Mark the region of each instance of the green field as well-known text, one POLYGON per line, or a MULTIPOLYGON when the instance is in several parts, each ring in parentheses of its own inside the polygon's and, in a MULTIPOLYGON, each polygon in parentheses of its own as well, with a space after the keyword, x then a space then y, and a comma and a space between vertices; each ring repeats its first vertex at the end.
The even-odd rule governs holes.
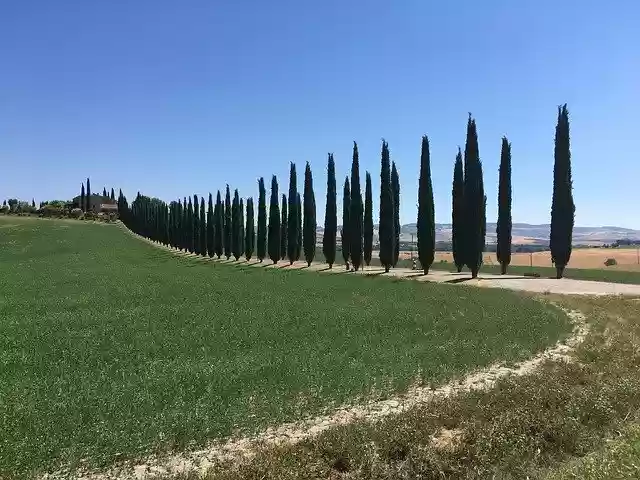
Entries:
POLYGON ((318 412, 329 405, 349 401, 374 389, 382 394, 405 388, 419 370, 426 382, 440 382, 478 366, 530 356, 570 331, 566 318, 557 308, 508 291, 344 275, 323 275, 252 267, 242 268, 177 256, 137 240, 116 225, 10 217, 0 218, 0 478, 24 478, 35 472, 83 461, 95 467, 157 451, 194 446, 235 431, 246 432, 318 412))

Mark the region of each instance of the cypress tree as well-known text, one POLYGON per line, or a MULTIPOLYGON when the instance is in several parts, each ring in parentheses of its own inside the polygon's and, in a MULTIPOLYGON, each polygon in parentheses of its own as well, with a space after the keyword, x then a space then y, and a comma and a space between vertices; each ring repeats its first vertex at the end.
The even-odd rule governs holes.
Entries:
POLYGON ((274 175, 272 178, 270 206, 268 232, 268 255, 275 265, 280 257, 280 247, 281 249, 280 237, 281 221, 279 207, 278 185, 276 176, 274 175))
POLYGON ((240 236, 241 232, 240 219, 240 208, 238 191, 237 188, 234 192, 232 207, 232 252, 237 262, 241 255, 241 247, 240 236))
POLYGON ((476 278, 482 263, 482 256, 485 244, 486 216, 485 212, 486 200, 484 193, 482 168, 479 153, 476 124, 474 119, 470 115, 468 120, 467 137, 465 148, 464 208, 465 228, 464 226, 465 263, 471 271, 472 278, 476 278))
POLYGON ((316 210, 315 195, 313 189, 313 180, 310 165, 307 161, 305 170, 304 193, 304 200, 303 237, 303 246, 305 259, 309 267, 315 257, 316 241, 316 231, 317 227, 316 218, 316 210))
POLYGON ((464 255, 464 179, 462 154, 459 147, 456 157, 454 171, 452 193, 452 252, 454 263, 456 267, 459 274, 465 264, 464 255))
POLYGON ((568 109, 566 103, 562 107, 558 107, 558 117, 555 136, 554 159, 554 175, 550 233, 550 247, 552 260, 556 268, 557 278, 561 278, 568 263, 572 252, 572 235, 574 224, 575 206, 572 193, 571 155, 570 150, 570 129, 568 109))
POLYGON ((199 255, 201 253, 200 236, 200 226, 199 203, 198 196, 194 194, 193 199, 194 212, 193 219, 193 238, 194 252, 199 255))
POLYGON ((186 197, 183 197, 183 201, 182 203, 183 207, 181 229, 181 238, 182 248, 186 253, 189 248, 189 242, 187 232, 188 234, 189 222, 188 213, 189 211, 187 203, 186 197))
POLYGON ((103 192, 102 196, 106 198, 107 196, 107 194, 106 187, 103 187, 103 192))
POLYGON ((245 250, 245 234, 244 211, 244 199, 240 198, 239 210, 240 230, 239 240, 240 246, 240 258, 244 254, 245 250))
POLYGON ((282 217, 281 226, 281 259, 284 260, 287 255, 287 233, 288 227, 287 204, 287 198, 285 194, 282 194, 281 211, 281 219, 282 217))
POLYGON ((206 227, 206 238, 207 252, 209 257, 213 258, 215 254, 215 236, 214 217, 213 198, 211 193, 209 193, 208 202, 207 216, 206 227))
POLYGON ((203 195, 200 200, 199 232, 200 238, 199 242, 200 248, 200 253, 203 257, 207 255, 207 227, 205 213, 205 201, 203 195))
POLYGON ((226 188, 226 192, 224 212, 224 253, 228 261, 232 254, 232 234, 233 230, 232 219, 232 212, 231 199, 229 185, 227 184, 226 188))
POLYGON ((215 219, 214 238, 214 245, 215 253, 218 259, 222 257, 224 250, 224 242, 226 238, 224 228, 224 207, 222 202, 220 190, 217 191, 216 204, 214 214, 215 219))
POLYGON ((400 236, 400 231, 401 231, 399 214, 400 194, 400 188, 399 177, 395 163, 396 162, 392 162, 391 179, 391 184, 393 200, 393 206, 394 234, 395 234, 392 266, 396 267, 399 258, 400 236))
POLYGON ((300 194, 298 191, 296 194, 296 202, 297 210, 296 208, 297 218, 297 225, 298 239, 296 247, 295 256, 294 260, 297 261, 300 259, 302 247, 302 204, 300 194))
POLYGON ((194 217, 194 213, 192 200, 190 196, 188 201, 187 222, 187 230, 186 234, 187 238, 188 251, 192 253, 194 252, 194 238, 193 231, 194 217))
POLYGON ((502 137, 502 141, 500 165, 499 170, 498 213, 498 219, 496 227, 497 238, 496 251, 496 255, 501 267, 501 274, 506 274, 508 265, 510 264, 511 256, 512 232, 512 216, 511 212, 512 204, 511 173, 511 146, 506 137, 502 137))
POLYGON ((426 135, 422 137, 421 154, 421 162, 419 182, 418 199, 417 238, 418 256, 425 275, 427 275, 432 264, 435 258, 435 211, 432 182, 431 177, 429 140, 426 135))
POLYGON ((79 209, 80 207, 83 211, 84 212, 86 208, 85 197, 85 189, 84 184, 83 182, 81 189, 81 193, 80 204, 79 209))
POLYGON ((87 178, 86 187, 86 199, 85 212, 89 212, 91 209, 91 193, 90 180, 91 179, 87 178))
POLYGON ((335 165, 334 163, 333 154, 328 154, 327 179, 327 192, 323 241, 323 253, 326 261, 331 269, 335 261, 336 251, 337 218, 336 191, 335 165))
POLYGON ((363 230, 364 260, 366 265, 369 266, 372 258, 373 240, 373 234, 374 226, 373 222, 372 197, 372 183, 370 173, 366 171, 365 192, 365 200, 364 213, 363 230))
POLYGON ((299 248, 299 237, 300 235, 298 229, 298 210, 299 206, 297 203, 297 177, 295 164, 292 162, 290 166, 289 195, 288 221, 287 238, 287 256, 291 265, 296 258, 296 254, 299 248))
POLYGON ((111 187, 110 195, 110 199, 113 201, 115 201, 114 189, 112 188, 111 187))
POLYGON ((362 263, 363 237, 363 207, 360 183, 359 168, 359 156, 356 142, 354 141, 351 174, 351 187, 350 191, 351 195, 350 212, 350 226, 349 233, 351 246, 350 251, 351 260, 355 270, 358 271, 362 263))
POLYGON ((351 195, 350 190, 349 177, 346 176, 343 191, 343 219, 341 233, 341 242, 342 254, 346 269, 349 270, 349 264, 351 244, 350 239, 350 228, 351 224, 350 220, 351 204, 351 195))
POLYGON ((245 257, 247 261, 250 261, 253 255, 255 238, 255 226, 253 198, 249 197, 247 200, 246 211, 246 219, 245 242, 245 257))
POLYGON ((257 257, 261 263, 266 256, 267 223, 266 202, 266 194, 264 184, 264 179, 261 177, 258 182, 259 186, 258 220, 257 225, 257 257))
POLYGON ((387 142, 383 140, 381 159, 381 182, 380 205, 379 235, 380 253, 380 261, 385 270, 386 274, 389 270, 393 263, 395 247, 395 232, 393 190, 391 183, 390 160, 390 156, 387 142))

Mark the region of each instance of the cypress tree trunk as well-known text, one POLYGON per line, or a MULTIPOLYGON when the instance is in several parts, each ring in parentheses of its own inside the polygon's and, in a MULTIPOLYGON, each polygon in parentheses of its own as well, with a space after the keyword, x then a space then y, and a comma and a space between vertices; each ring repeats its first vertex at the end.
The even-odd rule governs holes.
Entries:
POLYGON ((86 208, 85 197, 85 193, 84 182, 82 185, 81 192, 81 196, 79 209, 80 207, 84 213, 86 208))
POLYGON ((232 207, 232 252, 234 257, 236 261, 240 259, 241 254, 240 233, 241 233, 240 220, 240 210, 238 190, 236 189, 234 192, 232 207))
POLYGON ((246 210, 247 208, 246 217, 245 244, 245 257, 247 262, 250 261, 253 255, 255 238, 254 225, 255 220, 254 217, 254 211, 253 198, 249 197, 247 200, 246 210))
POLYGON ((574 224, 575 206, 572 194, 571 156, 570 151, 570 129, 567 105, 558 108, 558 118, 555 137, 554 160, 554 176, 550 232, 550 246, 552 261, 556 267, 557 277, 561 279, 572 252, 572 235, 574 224))
POLYGON ((268 231, 268 251, 269 257, 275 265, 280 258, 280 252, 281 244, 280 235, 281 221, 279 207, 278 184, 275 174, 272 178, 271 195, 268 231))
POLYGON ((213 202, 213 198, 211 193, 209 193, 208 201, 208 205, 206 227, 206 236, 207 252, 209 257, 212 258, 215 254, 215 230, 213 202))
POLYGON ((473 278, 477 278, 482 262, 482 256, 485 244, 486 217, 485 213, 486 205, 486 199, 484 193, 482 167, 479 154, 476 124, 474 119, 469 116, 465 149, 464 209, 465 221, 465 262, 471 271, 473 278))
POLYGON ((288 221, 287 238, 287 256, 291 265, 297 258, 296 254, 299 248, 299 237, 300 235, 298 229, 298 210, 299 206, 297 203, 297 177, 295 164, 292 162, 290 166, 289 197, 288 221))
POLYGON ((199 240, 200 247, 200 253, 203 257, 207 255, 207 240, 206 231, 205 208, 205 204, 204 197, 201 197, 200 202, 200 218, 199 229, 200 241, 199 240))
POLYGON ((380 205, 379 237, 380 249, 380 261, 385 269, 385 273, 389 272, 390 267, 392 266, 395 248, 395 235, 393 193, 391 182, 390 163, 390 156, 387 142, 383 140, 381 159, 381 182, 380 205))
POLYGON ((399 214, 400 194, 400 188, 399 177, 395 163, 396 162, 392 162, 391 179, 391 185, 393 201, 393 209, 394 231, 395 238, 394 239, 394 244, 392 266, 395 268, 398 262, 399 257, 400 239, 400 229, 401 231, 399 214))
POLYGON ((462 153, 458 148, 454 170, 452 194, 452 252, 454 263, 459 274, 461 272, 465 262, 464 253, 464 195, 464 179, 462 153))
POLYGON ((327 191, 324 228, 323 245, 323 253, 326 261, 331 269, 335 261, 336 251, 337 221, 336 188, 335 167, 333 154, 328 154, 327 179, 327 191))
POLYGON ((351 260, 355 271, 358 271, 362 263, 363 251, 363 209, 359 171, 359 156, 356 142, 354 142, 351 175, 351 186, 350 221, 349 236, 351 245, 350 250, 351 260))
POLYGON ((87 178, 86 185, 86 199, 85 212, 87 212, 91 211, 91 193, 90 180, 91 179, 87 178))
POLYGON ((316 242, 316 230, 317 226, 316 219, 316 212, 315 195, 313 189, 313 181, 312 174, 309 163, 307 161, 305 170, 304 193, 304 222, 302 231, 303 235, 304 256, 308 266, 310 266, 315 256, 316 242))
POLYGON ((297 210, 296 208, 297 218, 297 227, 298 239, 296 247, 295 256, 295 261, 299 260, 301 256, 302 244, 302 204, 300 195, 297 191, 296 196, 296 202, 297 210))
POLYGON ((227 183, 226 187, 226 191, 224 213, 224 253, 228 261, 232 254, 232 241, 233 237, 232 212, 231 198, 229 186, 227 183))
POLYGON ((372 185, 370 173, 366 171, 365 200, 363 230, 364 260, 366 265, 369 266, 372 258, 373 238, 373 231, 374 227, 373 223, 372 198, 372 185))
POLYGON ((258 182, 259 186, 258 220, 257 225, 257 257, 261 263, 266 256, 267 234, 267 224, 266 201, 266 194, 264 184, 264 179, 261 177, 258 182))
POLYGON ((285 194, 282 194, 281 209, 281 259, 284 260, 287 255, 287 233, 288 227, 287 204, 287 198, 285 194))
POLYGON ((200 225, 199 206, 198 195, 193 196, 194 201, 193 203, 194 207, 193 226, 193 236, 194 252, 199 255, 201 253, 200 236, 200 225))
POLYGON ((342 254, 345 264, 346 270, 349 270, 350 248, 351 248, 350 235, 350 228, 351 224, 350 219, 350 211, 351 197, 349 181, 348 175, 345 180, 343 192, 343 219, 341 233, 341 242, 342 254))
POLYGON ((498 217, 496 229, 497 236, 496 253, 497 259, 501 266, 501 274, 506 274, 511 258, 512 232, 512 213, 511 215, 512 203, 511 172, 511 146, 506 137, 502 137, 502 141, 500 165, 499 170, 498 211, 498 217))
POLYGON ((418 197, 417 238, 419 260, 426 276, 435 258, 435 212, 430 164, 430 153, 428 136, 422 136, 421 155, 421 162, 419 182, 418 197))

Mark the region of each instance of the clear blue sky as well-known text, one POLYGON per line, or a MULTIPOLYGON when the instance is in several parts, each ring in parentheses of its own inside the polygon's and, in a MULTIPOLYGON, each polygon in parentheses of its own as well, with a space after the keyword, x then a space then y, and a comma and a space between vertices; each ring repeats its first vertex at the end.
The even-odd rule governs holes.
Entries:
POLYGON ((278 175, 282 192, 288 189, 288 162, 297 162, 301 189, 305 161, 312 162, 320 225, 324 220, 327 151, 336 155, 339 188, 350 168, 352 140, 359 143, 363 190, 365 169, 373 172, 374 196, 378 195, 381 138, 387 139, 402 180, 402 223, 414 222, 421 134, 430 135, 437 222, 450 222, 452 168, 458 144, 463 146, 468 111, 476 117, 488 199, 488 221, 496 219, 497 174, 501 136, 507 135, 513 147, 514 222, 548 223, 551 197, 554 131, 557 105, 567 102, 571 116, 574 186, 577 225, 612 224, 640 229, 637 202, 640 172, 636 120, 640 106, 639 1, 447 1, 404 0, 396 2, 327 0, 320 2, 293 1, 95 0, 25 0, 3 3, 0 20, 0 198, 70 199, 89 175, 94 190, 120 186, 131 201, 137 190, 166 200, 222 189, 227 182, 244 196, 257 196, 257 177, 278 175))

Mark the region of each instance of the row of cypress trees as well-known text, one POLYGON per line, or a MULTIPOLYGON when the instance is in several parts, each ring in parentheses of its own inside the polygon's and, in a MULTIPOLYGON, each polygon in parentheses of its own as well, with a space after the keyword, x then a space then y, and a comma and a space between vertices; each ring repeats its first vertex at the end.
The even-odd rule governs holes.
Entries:
MULTIPOLYGON (((314 260, 316 252, 316 206, 311 168, 306 162, 302 200, 298 190, 296 166, 291 162, 288 195, 279 196, 277 176, 272 177, 268 219, 264 178, 259 179, 257 227, 255 231, 253 198, 248 198, 245 205, 236 189, 232 197, 228 184, 224 203, 218 190, 215 205, 210 193, 206 213, 204 198, 185 198, 169 204, 138 194, 130 209, 121 191, 118 201, 122 219, 134 231, 152 239, 195 254, 239 259, 242 255, 249 261, 255 253, 260 262, 268 257, 274 264, 286 258, 291 264, 303 255, 308 265, 314 260)), ((475 119, 469 114, 464 153, 459 149, 455 159, 452 194, 452 245, 454 262, 459 272, 466 265, 475 279, 481 267, 486 235, 486 200, 475 119)), ((359 270, 363 265, 369 265, 372 259, 374 224, 371 174, 366 171, 364 203, 361 191, 358 145, 354 142, 350 177, 344 181, 341 238, 342 256, 347 269, 359 270)), ((560 277, 570 258, 574 211, 571 178, 568 111, 566 105, 559 108, 556 138, 551 231, 551 245, 552 257, 560 277)), ((379 220, 379 260, 386 273, 398 263, 400 242, 400 184, 397 166, 391 161, 388 143, 383 140, 381 154, 379 220)), ((429 138, 423 135, 421 146, 417 228, 418 256, 423 270, 426 275, 435 259, 435 212, 431 174, 429 138)), ((511 143, 503 136, 499 176, 497 239, 497 255, 502 267, 502 273, 506 273, 511 258, 511 143)), ((330 268, 335 264, 337 237, 337 189, 334 155, 329 153, 327 167, 327 191, 322 252, 330 268)))

